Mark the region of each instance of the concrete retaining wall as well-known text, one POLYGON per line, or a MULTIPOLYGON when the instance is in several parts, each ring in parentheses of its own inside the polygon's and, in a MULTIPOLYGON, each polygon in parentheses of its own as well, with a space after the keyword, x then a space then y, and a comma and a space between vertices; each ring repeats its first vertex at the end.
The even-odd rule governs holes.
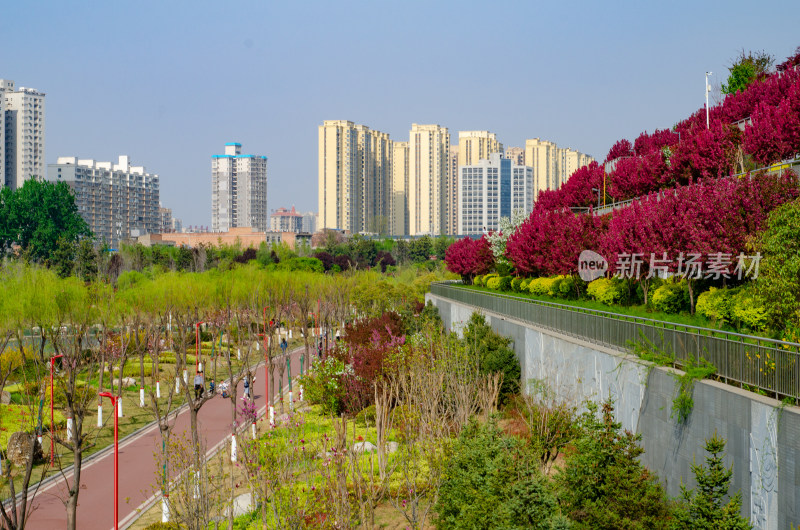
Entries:
MULTIPOLYGON (((743 499, 742 513, 759 529, 787 529, 800 524, 800 408, 783 406, 778 401, 714 381, 696 382, 693 393, 694 407, 686 422, 680 425, 672 416, 672 402, 677 393, 677 371, 652 365, 623 353, 484 311, 487 321, 496 332, 512 339, 514 349, 521 363, 523 380, 543 380, 563 400, 579 406, 587 400, 602 401, 610 396, 615 400, 616 414, 624 428, 642 434, 643 463, 660 477, 669 495, 678 497, 681 482, 689 487, 696 486, 690 464, 705 462, 704 442, 715 433, 727 440, 725 464, 733 467, 733 483, 731 491, 741 490, 743 499)), ((429 294, 425 297, 436 305, 447 328, 460 333, 475 307, 429 294)))

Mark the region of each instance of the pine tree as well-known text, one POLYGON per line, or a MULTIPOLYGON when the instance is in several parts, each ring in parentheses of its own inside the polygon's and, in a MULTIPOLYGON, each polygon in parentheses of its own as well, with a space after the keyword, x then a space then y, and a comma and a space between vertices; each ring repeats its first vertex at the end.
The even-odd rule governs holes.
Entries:
POLYGON ((709 454, 706 458, 706 466, 693 464, 692 468, 698 487, 692 491, 681 485, 682 496, 685 503, 676 512, 676 529, 693 529, 736 530, 752 528, 748 520, 740 515, 742 500, 741 491, 734 494, 726 504, 725 499, 728 494, 733 468, 726 468, 723 463, 723 454, 726 442, 715 433, 713 437, 706 440, 705 449, 709 454))

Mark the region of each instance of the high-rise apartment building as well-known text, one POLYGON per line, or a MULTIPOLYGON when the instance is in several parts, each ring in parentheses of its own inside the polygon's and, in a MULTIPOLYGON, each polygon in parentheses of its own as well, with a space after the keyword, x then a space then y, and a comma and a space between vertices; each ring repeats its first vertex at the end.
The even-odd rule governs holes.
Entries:
POLYGON ((408 202, 409 192, 409 151, 408 142, 393 142, 392 171, 392 185, 389 212, 389 223, 388 234, 398 236, 408 234, 409 212, 408 202))
POLYGON ((449 151, 449 170, 446 201, 447 205, 446 214, 446 234, 451 235, 458 233, 458 224, 459 206, 458 202, 459 160, 459 145, 451 145, 449 151))
POLYGON ((225 144, 225 154, 212 156, 212 231, 226 232, 235 227, 250 227, 256 231, 269 231, 269 216, 267 208, 267 156, 241 154, 241 143, 231 142, 225 144))
POLYGON ((355 233, 360 232, 387 233, 389 229, 390 205, 390 196, 393 184, 393 143, 387 134, 344 120, 326 120, 319 128, 319 182, 319 229, 326 228, 348 230, 355 233))
POLYGON ((273 212, 270 218, 270 230, 278 232, 295 232, 295 233, 303 231, 303 216, 295 210, 295 206, 292 206, 291 210, 284 208, 279 208, 273 212))
POLYGON ((159 175, 146 173, 144 166, 131 166, 129 156, 120 156, 117 164, 73 157, 59 157, 56 164, 48 165, 46 179, 52 182, 65 182, 72 188, 79 213, 99 240, 104 240, 114 247, 118 246, 120 241, 135 236, 163 231, 163 223, 159 200, 159 175))
POLYGON ((436 125, 424 125, 412 124, 409 143, 409 163, 410 175, 409 198, 409 235, 420 235, 424 234, 437 235, 447 232, 447 188, 450 170, 449 161, 450 135, 447 128, 436 125))
POLYGON ((22 87, 15 91, 14 81, 0 79, 0 97, 3 101, 0 108, 3 124, 0 128, 0 170, 3 174, 0 184, 16 189, 22 186, 24 181, 32 177, 45 178, 47 171, 45 164, 45 94, 34 89, 22 87))
POLYGON ((594 158, 569 148, 559 148, 555 143, 535 138, 526 140, 525 149, 525 163, 533 168, 534 189, 537 196, 539 192, 550 189, 557 189, 566 182, 577 169, 592 162, 594 158))
POLYGON ((503 157, 501 153, 491 153, 488 159, 480 160, 478 164, 459 167, 460 174, 459 183, 459 211, 458 234, 479 234, 483 232, 497 230, 501 217, 511 217, 511 213, 521 209, 526 215, 532 211, 534 199, 533 172, 532 167, 517 165, 511 160, 503 157))
POLYGON ((505 153, 505 158, 512 160, 512 163, 519 165, 525 165, 525 149, 520 147, 507 147, 505 153))
POLYGON ((499 152, 503 153, 503 145, 497 139, 495 134, 488 131, 459 131, 458 136, 458 166, 476 165, 482 160, 488 159, 490 154, 499 152))

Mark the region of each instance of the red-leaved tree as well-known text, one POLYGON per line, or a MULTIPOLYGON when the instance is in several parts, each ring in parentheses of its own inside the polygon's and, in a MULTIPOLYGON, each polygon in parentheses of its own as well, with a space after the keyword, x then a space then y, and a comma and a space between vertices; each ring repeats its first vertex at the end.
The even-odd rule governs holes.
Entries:
POLYGON ((509 237, 506 247, 506 256, 514 265, 518 272, 523 275, 542 275, 571 274, 577 272, 578 258, 581 251, 594 248, 603 225, 603 218, 593 215, 575 214, 568 210, 552 211, 537 210, 509 237))
POLYGON ((477 240, 467 237, 455 242, 448 247, 445 256, 446 265, 448 270, 454 273, 461 275, 463 280, 466 284, 471 284, 473 278, 477 275, 484 274, 490 272, 495 264, 494 257, 489 242, 484 235, 477 240))

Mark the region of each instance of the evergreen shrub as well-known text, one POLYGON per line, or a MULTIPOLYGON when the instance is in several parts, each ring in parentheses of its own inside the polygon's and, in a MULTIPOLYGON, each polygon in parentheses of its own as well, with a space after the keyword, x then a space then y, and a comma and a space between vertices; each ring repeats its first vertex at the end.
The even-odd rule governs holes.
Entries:
POLYGON ((592 299, 600 302, 606 305, 612 305, 620 303, 625 294, 623 282, 615 278, 610 279, 606 278, 598 278, 587 285, 587 293, 592 299))
POLYGON ((664 284, 654 291, 652 295, 651 301, 654 308, 659 311, 670 314, 676 314, 689 308, 688 298, 687 284, 683 281, 678 283, 668 282, 664 284))

